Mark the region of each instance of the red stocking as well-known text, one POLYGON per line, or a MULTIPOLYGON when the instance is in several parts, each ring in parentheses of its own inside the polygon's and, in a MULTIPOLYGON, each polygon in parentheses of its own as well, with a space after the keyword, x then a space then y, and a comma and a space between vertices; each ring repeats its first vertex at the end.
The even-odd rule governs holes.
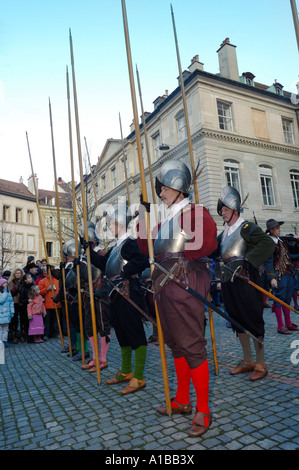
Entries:
MULTIPOLYGON (((197 404, 196 408, 198 412, 201 412, 207 414, 210 412, 208 403, 209 397, 209 369, 207 359, 201 365, 194 369, 190 369, 191 377, 196 392, 197 400, 197 404)), ((205 418, 205 425, 208 425, 208 420, 209 419, 205 418)))
MULTIPOLYGON (((190 379, 191 379, 189 366, 185 358, 181 357, 182 358, 174 358, 174 362, 176 371, 177 381, 177 390, 175 398, 176 402, 180 404, 186 404, 190 403, 190 379)), ((172 401, 172 407, 177 407, 177 405, 172 401)))

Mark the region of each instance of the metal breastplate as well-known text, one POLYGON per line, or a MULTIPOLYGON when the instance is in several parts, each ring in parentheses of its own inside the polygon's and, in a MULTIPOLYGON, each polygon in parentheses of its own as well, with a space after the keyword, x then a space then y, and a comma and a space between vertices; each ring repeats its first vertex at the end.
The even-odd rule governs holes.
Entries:
POLYGON ((122 258, 121 251, 123 246, 127 239, 126 239, 119 245, 114 247, 111 252, 107 261, 106 266, 105 272, 106 276, 110 279, 115 276, 119 275, 127 261, 122 258))
POLYGON ((220 251, 221 257, 224 263, 227 263, 236 259, 244 259, 247 249, 247 243, 241 235, 241 231, 242 225, 241 225, 230 235, 226 235, 221 241, 220 251))
POLYGON ((184 252, 186 243, 192 238, 180 227, 179 220, 183 211, 179 211, 173 218, 168 221, 163 222, 158 232, 154 245, 154 257, 164 253, 173 253, 184 252))

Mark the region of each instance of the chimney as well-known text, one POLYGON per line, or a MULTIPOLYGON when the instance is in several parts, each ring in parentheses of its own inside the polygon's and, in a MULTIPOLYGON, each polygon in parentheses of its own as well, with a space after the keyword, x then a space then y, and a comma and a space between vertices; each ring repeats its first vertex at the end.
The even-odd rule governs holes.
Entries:
POLYGON ((35 187, 36 185, 37 192, 38 194, 38 179, 36 173, 34 176, 34 180, 32 174, 28 179, 28 189, 34 196, 35 194, 35 187), (34 181, 35 179, 35 184, 34 186, 34 181))
MULTIPOLYGON (((191 72, 186 70, 185 69, 182 73, 183 81, 184 83, 185 81, 191 74, 191 72)), ((178 86, 180 86, 180 76, 177 77, 178 82, 178 86)))
POLYGON ((20 184, 23 184, 23 180, 22 176, 20 176, 19 181, 20 184))
POLYGON ((130 127, 130 132, 133 133, 131 132, 135 131, 135 126, 134 119, 133 119, 131 124, 130 127))
POLYGON ((239 75, 237 59, 236 52, 236 46, 230 44, 229 38, 226 38, 222 43, 219 49, 217 50, 219 63, 220 72, 220 76, 226 78, 237 81, 239 81, 239 75))
POLYGON ((196 55, 192 58, 190 66, 188 68, 190 73, 192 73, 196 70, 200 70, 203 71, 204 69, 204 64, 200 62, 199 61, 199 57, 200 56, 196 55))
POLYGON ((154 107, 155 110, 168 96, 168 90, 165 90, 165 94, 163 96, 159 96, 153 101, 154 107))

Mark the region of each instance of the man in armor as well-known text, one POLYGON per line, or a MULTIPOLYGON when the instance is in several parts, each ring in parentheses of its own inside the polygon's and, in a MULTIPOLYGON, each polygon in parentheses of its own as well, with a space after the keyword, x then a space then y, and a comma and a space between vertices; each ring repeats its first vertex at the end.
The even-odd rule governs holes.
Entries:
MULTIPOLYGON (((188 285, 201 294, 206 297, 210 286, 210 280, 205 257, 215 250, 217 245, 216 238, 216 225, 209 213, 204 207, 190 203, 189 197, 190 193, 191 177, 190 171, 186 165, 176 160, 168 160, 161 168, 160 174, 156 181, 156 192, 166 207, 166 217, 153 231, 155 261, 170 271, 177 264, 174 274, 184 286, 188 285)), ((192 406, 190 402, 190 386, 191 380, 195 388, 197 400, 195 414, 188 435, 196 437, 205 433, 211 424, 212 418, 209 407, 209 372, 204 334, 205 305, 172 280, 168 280, 161 289, 160 285, 165 276, 156 265, 152 276, 157 306, 165 342, 170 347, 173 356, 177 380, 177 389, 175 397, 171 401, 172 414, 192 414, 192 406)), ((140 212, 138 242, 142 252, 146 253, 148 249, 141 209, 140 212)), ((157 411, 164 415, 168 414, 166 407, 160 406, 157 411)), ((146 210, 150 210, 147 202, 146 210)))
MULTIPOLYGON (((268 259, 264 265, 269 279, 270 279, 273 294, 281 300, 290 305, 294 288, 294 265, 292 262, 290 255, 290 251, 292 251, 292 244, 284 237, 280 237, 280 227, 284 222, 279 222, 274 219, 269 219, 266 223, 266 233, 269 233, 270 237, 275 242, 275 250, 273 255, 268 259)), ((299 331, 299 329, 296 325, 292 323, 290 315, 290 308, 283 306, 275 300, 272 308, 276 316, 277 322, 277 332, 283 334, 290 334, 294 331, 299 331), (283 324, 282 311, 284 315, 285 325, 283 324)))
MULTIPOLYGON (((110 340, 110 331, 111 327, 110 322, 110 308, 104 295, 101 295, 101 299, 96 297, 94 301, 96 322, 96 327, 98 334, 97 339, 100 335, 99 348, 99 361, 100 371, 108 367, 107 356, 110 340)), ((92 373, 97 371, 96 364, 95 339, 93 333, 93 328, 89 293, 84 289, 83 301, 84 305, 84 330, 85 330, 92 349, 93 355, 91 360, 86 364, 81 365, 83 370, 87 370, 92 373)), ((105 255, 105 251, 101 239, 99 239, 95 231, 95 225, 88 221, 88 239, 91 245, 92 250, 100 255, 105 255)), ((102 272, 92 264, 91 269, 92 274, 93 290, 103 292, 102 286, 104 282, 103 279, 102 272)), ((85 274, 82 279, 83 285, 87 285, 88 283, 87 265, 85 263, 84 270, 85 274)), ((84 227, 81 227, 81 233, 84 234, 84 227)))
MULTIPOLYGON (((63 252, 66 259, 65 267, 66 277, 65 283, 67 292, 68 309, 70 321, 70 328, 72 348, 74 353, 72 360, 75 361, 82 361, 82 350, 80 324, 79 309, 78 296, 82 294, 78 290, 76 267, 80 260, 76 256, 76 244, 74 238, 70 238, 63 244, 63 252), (76 344, 76 348, 72 347, 76 344)), ((89 357, 87 338, 85 332, 83 338, 84 356, 87 360, 89 357)), ((78 240, 78 245, 79 257, 81 250, 81 246, 78 240)), ((80 272, 83 270, 80 266, 80 272)), ((83 271, 83 276, 84 275, 84 268, 83 271)))
MULTIPOLYGON (((260 227, 253 223, 245 220, 240 216, 241 208, 241 200, 239 192, 230 185, 222 189, 216 210, 225 223, 225 228, 218 237, 218 250, 213 256, 220 254, 223 264, 221 271, 221 286, 223 302, 229 315, 259 339, 263 341, 264 336, 263 303, 263 297, 261 292, 236 275, 232 275, 232 270, 244 276, 259 285, 261 284, 258 268, 274 252, 274 243, 263 231, 260 227)), ((256 362, 253 359, 249 336, 236 330, 243 352, 243 360, 234 368, 229 371, 231 375, 252 371, 249 379, 254 381, 265 377, 268 372, 265 364, 264 345, 254 340, 256 356, 256 362)))
MULTIPOLYGON (((126 207, 120 207, 107 217, 109 224, 109 229, 117 241, 113 247, 109 249, 105 255, 100 255, 91 248, 90 255, 92 264, 100 269, 108 279, 121 288, 124 295, 128 297, 144 311, 146 307, 139 277, 144 269, 148 266, 148 257, 142 254, 138 247, 137 240, 132 238, 128 229, 128 225, 131 219, 126 207)), ((110 318, 111 324, 114 328, 121 350, 121 369, 114 377, 105 382, 110 385, 129 381, 126 387, 119 392, 124 395, 137 391, 145 387, 144 372, 147 348, 147 343, 141 314, 137 311, 138 310, 113 288, 110 294, 110 318), (135 359, 134 369, 132 373, 132 351, 134 351, 135 359)), ((86 246, 86 241, 83 246, 86 246)))

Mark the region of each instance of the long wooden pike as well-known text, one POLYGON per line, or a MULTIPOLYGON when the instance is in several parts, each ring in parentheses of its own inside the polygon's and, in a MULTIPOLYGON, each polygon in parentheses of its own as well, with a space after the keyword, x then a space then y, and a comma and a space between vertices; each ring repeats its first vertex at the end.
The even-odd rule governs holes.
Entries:
MULTIPOLYGON (((69 32, 70 46, 71 60, 72 68, 73 86, 74 104, 76 123, 77 144, 78 150, 78 155, 80 171, 81 192, 82 196, 83 216, 84 221, 85 239, 88 243, 89 238, 88 235, 87 214, 85 197, 84 196, 84 180, 82 159, 80 134, 79 119, 77 96, 75 77, 74 61, 72 40, 71 31, 69 32)), ((95 356, 98 383, 101 383, 99 355, 98 335, 96 326, 95 307, 93 288, 92 275, 90 253, 90 245, 86 250, 88 277, 89 286, 90 302, 92 322, 94 340, 95 352, 95 356)))
POLYGON ((277 297, 275 296, 270 292, 264 289, 237 271, 239 271, 241 267, 240 265, 236 270, 235 270, 224 264, 224 267, 232 273, 232 283, 235 276, 241 279, 245 282, 250 285, 264 294, 268 297, 279 303, 292 311, 296 312, 296 310, 292 307, 277 297))
MULTIPOLYGON (((97 197, 95 183, 92 169, 90 161, 89 153, 87 145, 86 137, 84 137, 87 155, 88 157, 89 166, 90 170, 92 183, 94 194, 94 196, 97 210, 99 207, 99 203, 97 197)), ((102 231, 101 229, 105 251, 107 251, 106 242, 103 230, 102 231)), ((101 219, 100 214, 98 214, 100 220, 101 222, 101 219)), ((101 228, 102 229, 102 225, 101 228)))
MULTIPOLYGON (((46 244, 43 226, 43 221, 41 216, 40 207, 38 199, 38 193, 35 180, 35 174, 33 169, 33 165, 31 155, 28 136, 28 134, 26 131, 26 136, 28 149, 32 175, 33 179, 35 193, 37 209, 38 213, 40 227, 45 254, 48 267, 48 272, 52 291, 52 295, 54 298, 55 294, 51 270, 49 263, 49 258, 46 246, 46 244)), ((64 348, 64 344, 62 332, 60 322, 58 311, 56 304, 54 303, 55 312, 60 335, 61 343, 63 348, 64 348)))
POLYGON ((148 163, 150 179, 152 195, 154 206, 156 220, 156 224, 158 224, 158 216, 156 200, 156 196, 153 177, 152 170, 151 159, 149 145, 147 130, 146 125, 144 112, 143 105, 142 93, 141 88, 139 74, 138 69, 136 64, 136 73, 138 86, 142 116, 143 128, 145 140, 146 148, 148 163))
POLYGON ((128 206, 130 207, 131 204, 130 197, 129 185, 127 172, 126 157, 125 152, 123 135, 122 128, 121 117, 119 112, 120 135, 121 133, 122 150, 123 154, 124 168, 126 184, 127 196, 128 206))
MULTIPOLYGON (((177 36, 174 15, 173 8, 171 4, 171 12, 174 34, 178 65, 179 70, 180 82, 183 103, 187 134, 191 167, 193 178, 194 193, 195 199, 196 204, 199 204, 199 199, 196 174, 198 170, 195 167, 193 152, 191 135, 189 121, 186 99, 185 91, 180 58, 177 36)), ((216 352, 216 344, 212 312, 213 311, 209 310, 209 319, 212 343, 213 347, 213 355, 215 367, 215 371, 217 368, 217 364, 218 364, 216 352)))
MULTIPOLYGON (((69 316, 67 299, 66 295, 65 280, 65 271, 63 254, 62 233, 61 227, 60 208, 57 180, 56 165, 55 151, 54 142, 54 137, 52 116, 51 103, 49 98, 49 111, 51 132, 52 150, 53 160, 53 164, 55 187, 56 201, 58 224, 58 229, 60 246, 61 260, 61 265, 62 281, 64 297, 65 312, 67 328, 68 339, 69 345, 71 344, 70 329, 69 316)), ((73 348, 69 349, 71 355, 71 349, 73 348)))
MULTIPOLYGON (((67 98, 68 104, 68 116, 69 132, 70 154, 72 184, 73 213, 74 219, 74 227, 75 249, 76 258, 79 259, 79 246, 78 241, 77 218, 76 206, 75 185, 74 166, 73 155, 72 132, 71 112, 70 99, 70 93, 69 80, 68 67, 66 70, 67 98)), ((82 364, 86 363, 85 362, 84 342, 83 321, 83 316, 81 288, 80 269, 79 263, 76 266, 77 289, 78 305, 79 320, 80 332, 81 348, 82 356, 82 364)), ((71 355, 71 349, 72 349, 69 345, 71 355)))
MULTIPOLYGON (((140 135, 140 130, 138 122, 138 117, 136 97, 133 72, 131 53, 127 17, 125 4, 125 0, 122 0, 122 8, 124 28, 127 56, 129 75, 131 92, 132 104, 134 118, 137 147, 140 172, 143 201, 148 201, 144 170, 142 154, 141 140, 140 135)), ((157 306, 155 301, 155 306, 157 326, 159 341, 164 387, 167 411, 170 416, 172 414, 168 379, 166 358, 163 334, 157 307, 157 306)), ((149 217, 149 213, 145 210, 145 216, 147 232, 147 237, 149 256, 152 260, 154 256, 153 243, 151 236, 149 217)), ((154 268, 151 263, 151 271, 152 273, 154 268)))
POLYGON ((296 0, 290 0, 292 12, 294 24, 295 32, 297 40, 297 45, 299 50, 299 25, 298 14, 296 4, 296 0))

